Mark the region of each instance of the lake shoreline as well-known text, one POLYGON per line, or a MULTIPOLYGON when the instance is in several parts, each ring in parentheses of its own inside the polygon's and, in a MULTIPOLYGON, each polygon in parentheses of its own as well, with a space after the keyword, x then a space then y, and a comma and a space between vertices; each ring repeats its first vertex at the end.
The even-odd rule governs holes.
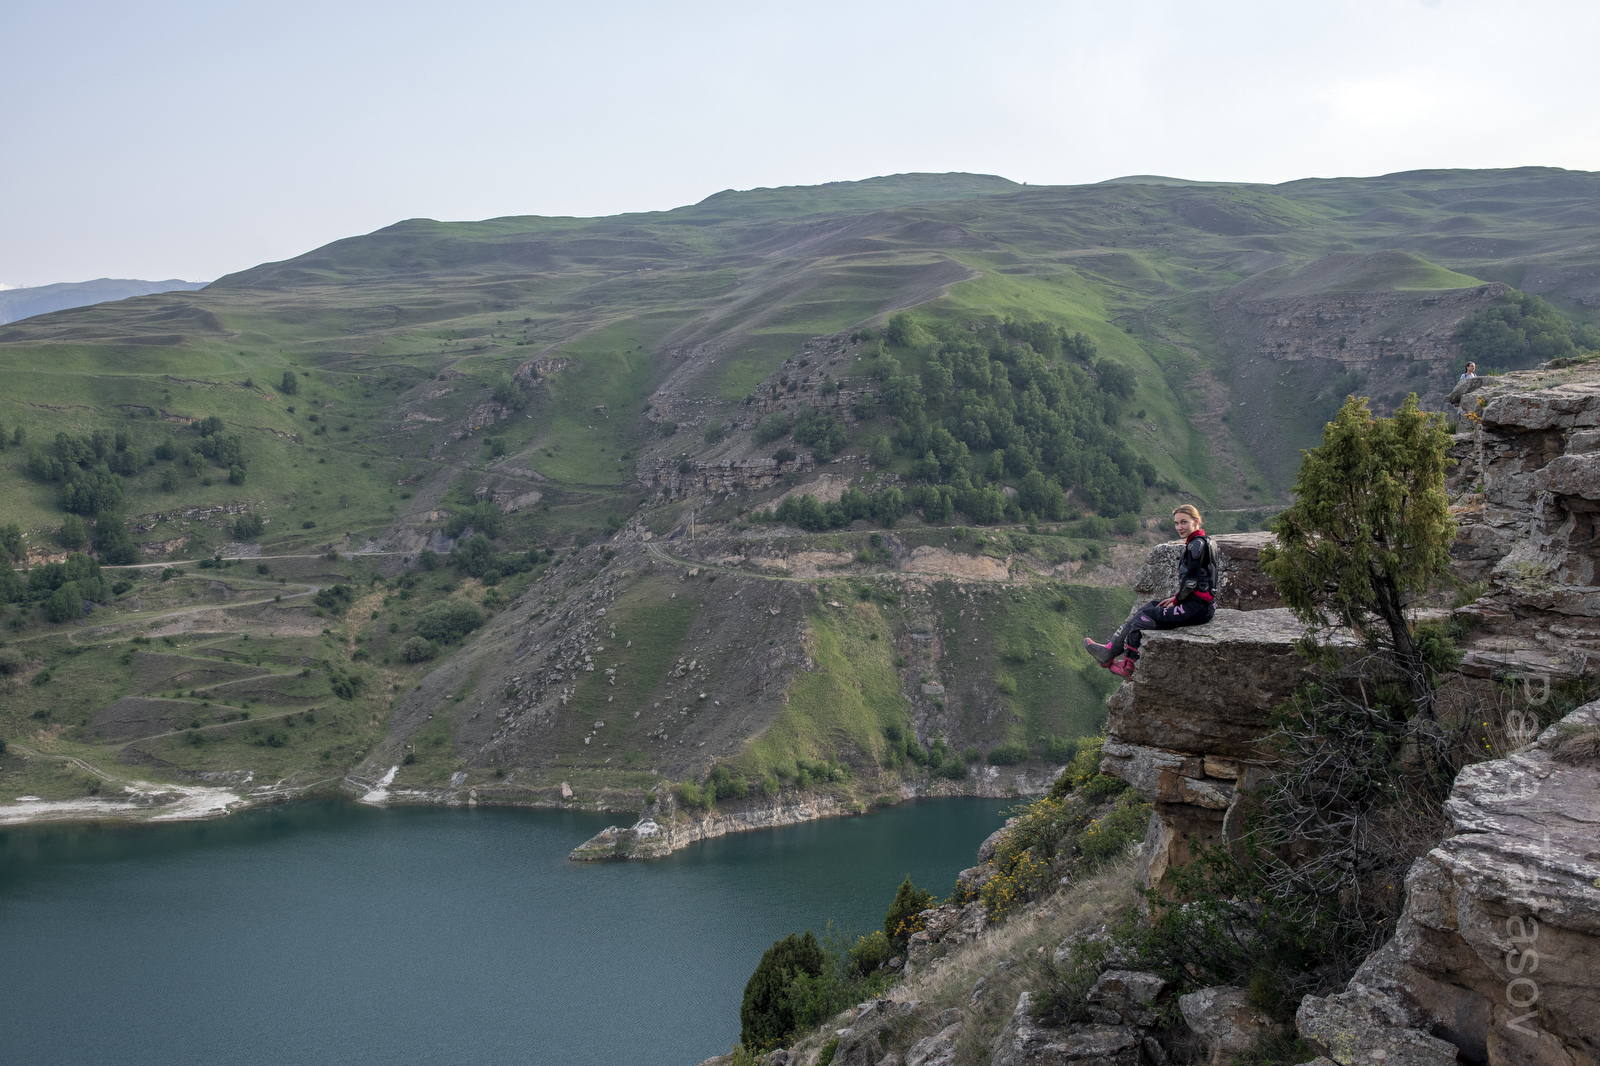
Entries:
POLYGON ((280 784, 246 792, 247 781, 225 785, 184 785, 134 781, 122 782, 127 799, 92 796, 59 800, 25 797, 0 805, 0 826, 118 822, 132 824, 217 820, 245 811, 325 796, 345 796, 372 807, 512 808, 640 815, 630 827, 610 826, 571 852, 573 861, 649 859, 663 857, 701 840, 835 817, 858 815, 918 798, 1021 799, 1046 792, 1062 768, 1046 766, 1036 779, 1025 771, 1009 773, 1003 783, 985 767, 965 782, 898 783, 892 792, 874 793, 870 798, 814 792, 767 800, 738 800, 703 812, 682 810, 669 800, 665 808, 643 807, 638 796, 620 792, 613 802, 514 797, 492 787, 391 788, 392 774, 375 780, 352 774, 299 786, 280 784))

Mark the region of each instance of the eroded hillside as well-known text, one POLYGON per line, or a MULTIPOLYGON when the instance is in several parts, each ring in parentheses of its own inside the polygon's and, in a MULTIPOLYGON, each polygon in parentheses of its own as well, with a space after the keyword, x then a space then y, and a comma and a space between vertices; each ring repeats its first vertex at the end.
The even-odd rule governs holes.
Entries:
POLYGON ((1441 397, 1461 358, 1456 326, 1519 285, 1581 322, 1595 305, 1593 175, 1536 170, 1426 173, 1266 187, 1117 184, 1042 190, 984 177, 911 175, 831 186, 719 194, 691 208, 605 219, 413 220, 187 291, 38 316, 0 332, 0 528, 18 572, 6 588, 2 734, 57 760, 8 760, 10 793, 60 796, 110 788, 67 756, 112 776, 304 785, 354 779, 429 796, 479 789, 531 799, 638 797, 663 777, 699 779, 723 763, 749 787, 833 787, 854 796, 956 783, 933 766, 1033 767, 1098 720, 1101 681, 1072 643, 1123 611, 1130 564, 1175 501, 1200 500, 1214 533, 1257 527, 1285 497, 1295 452, 1346 388, 1441 397), (801 762, 849 769, 824 783, 801 762))

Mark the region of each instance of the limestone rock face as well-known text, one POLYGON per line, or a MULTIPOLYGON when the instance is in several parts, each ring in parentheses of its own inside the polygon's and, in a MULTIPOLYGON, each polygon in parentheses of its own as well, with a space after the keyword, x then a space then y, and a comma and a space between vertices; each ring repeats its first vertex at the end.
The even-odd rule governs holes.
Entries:
POLYGON ((914 1044, 906 1054, 905 1066, 951 1066, 956 1056, 956 1042, 963 1029, 963 1022, 957 1021, 942 1029, 937 1033, 914 1044))
POLYGON ((907 953, 908 968, 920 968, 937 956, 947 953, 950 948, 980 938, 987 927, 987 918, 982 902, 975 901, 962 906, 947 904, 920 912, 925 926, 909 938, 907 953))
POLYGON ((1097 1020, 1110 1024, 1127 1024, 1153 1028, 1158 1022, 1155 1006, 1168 986, 1165 980, 1153 973, 1115 969, 1110 969, 1103 972, 1086 995, 1086 999, 1097 1011, 1097 1020))
MULTIPOLYGON (((1274 543, 1274 534, 1265 531, 1215 535, 1210 537, 1217 557, 1220 581, 1217 605, 1240 611, 1251 611, 1284 606, 1273 583, 1258 567, 1258 555, 1261 548, 1274 543)), ((1178 562, 1184 545, 1182 541, 1175 540, 1154 546, 1135 578, 1134 586, 1141 599, 1164 598, 1172 594, 1176 586, 1178 562)))
POLYGON ((1111 712, 1107 730, 1121 742, 1182 752, 1236 759, 1258 758, 1256 743, 1265 731, 1270 710, 1312 676, 1294 646, 1305 629, 1286 608, 1245 612, 1219 608, 1210 624, 1144 635, 1134 676, 1106 701, 1111 712))
POLYGON ((1178 1000, 1180 1010, 1190 1028, 1210 1051, 1215 1066, 1221 1066, 1233 1056, 1247 1051, 1262 1033, 1277 1028, 1268 1016, 1248 1002, 1245 990, 1234 986, 1214 986, 1181 996, 1178 1000))
POLYGON ((1350 991, 1329 997, 1307 996, 1302 1002, 1296 1018, 1300 1036, 1340 1066, 1382 1062, 1386 1066, 1454 1066, 1458 1059, 1456 1046, 1410 1026, 1411 1016, 1397 1000, 1354 985, 1350 991))
POLYGON ((1447 805, 1455 833, 1414 865, 1407 877, 1407 903, 1392 940, 1362 965, 1345 994, 1302 1006, 1301 1033, 1341 1064, 1359 1060, 1343 1056, 1333 1037, 1362 1027, 1351 1019, 1386 1012, 1393 1025, 1426 1028, 1469 1060, 1497 1066, 1590 1066, 1600 1060, 1600 835, 1600 768, 1561 763, 1550 754, 1562 730, 1600 726, 1600 701, 1576 710, 1523 753, 1466 768, 1458 777, 1447 805))
POLYGON ((1596 523, 1600 504, 1600 368, 1583 366, 1532 371, 1465 382, 1450 395, 1474 429, 1457 437, 1451 454, 1459 463, 1449 482, 1460 530, 1451 554, 1457 578, 1487 583, 1486 595, 1460 611, 1478 624, 1465 649, 1464 673, 1485 678, 1499 673, 1537 671, 1559 681, 1600 674, 1600 541, 1596 523))
POLYGON ((1139 1066, 1140 1037, 1137 1031, 1127 1026, 1093 1025, 1077 1025, 1065 1030, 1052 1029, 1037 1025, 1029 1014, 1030 993, 1023 991, 1007 1024, 996 1039, 992 1049, 992 1066, 1139 1066))
POLYGON ((888 1038, 897 1028, 908 1024, 921 1008, 921 1003, 915 1000, 899 1001, 885 999, 871 1002, 861 1009, 847 1029, 841 1031, 833 1062, 842 1066, 879 1066, 885 1063, 885 1048, 888 1038))
POLYGON ((1145 635, 1138 664, 1131 679, 1108 698, 1108 738, 1103 750, 1102 771, 1128 780, 1154 808, 1141 856, 1141 880, 1158 887, 1169 867, 1186 863, 1198 848, 1220 842, 1236 788, 1253 785, 1266 770, 1257 744, 1269 727, 1271 710, 1311 677, 1307 662, 1294 649, 1305 630, 1286 608, 1247 611, 1219 609, 1211 624, 1145 635))

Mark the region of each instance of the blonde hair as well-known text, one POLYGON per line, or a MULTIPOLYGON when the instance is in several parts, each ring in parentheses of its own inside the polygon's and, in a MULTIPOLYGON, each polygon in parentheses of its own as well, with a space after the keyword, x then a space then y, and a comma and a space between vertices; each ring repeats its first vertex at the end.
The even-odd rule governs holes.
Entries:
POLYGON ((1178 506, 1173 510, 1172 514, 1185 513, 1193 518, 1197 526, 1203 525, 1202 517, 1199 511, 1194 505, 1185 503, 1178 506))

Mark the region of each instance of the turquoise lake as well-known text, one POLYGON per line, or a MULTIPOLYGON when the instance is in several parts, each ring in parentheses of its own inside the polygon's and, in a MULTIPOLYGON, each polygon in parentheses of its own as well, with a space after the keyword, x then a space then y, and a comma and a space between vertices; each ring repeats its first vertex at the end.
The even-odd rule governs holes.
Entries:
POLYGON ((318 801, 242 813, 220 821, 156 826, 35 826, 0 829, 0 1002, 5 1005, 5 1059, 22 1065, 298 1066, 302 1064, 583 1064, 691 1066, 734 1045, 743 986, 765 948, 788 932, 835 924, 864 932, 877 927, 903 876, 943 897, 1015 801, 950 799, 913 802, 854 818, 837 818, 699 843, 655 863, 574 864, 565 855, 617 815, 522 810, 372 809, 341 801, 318 801))

